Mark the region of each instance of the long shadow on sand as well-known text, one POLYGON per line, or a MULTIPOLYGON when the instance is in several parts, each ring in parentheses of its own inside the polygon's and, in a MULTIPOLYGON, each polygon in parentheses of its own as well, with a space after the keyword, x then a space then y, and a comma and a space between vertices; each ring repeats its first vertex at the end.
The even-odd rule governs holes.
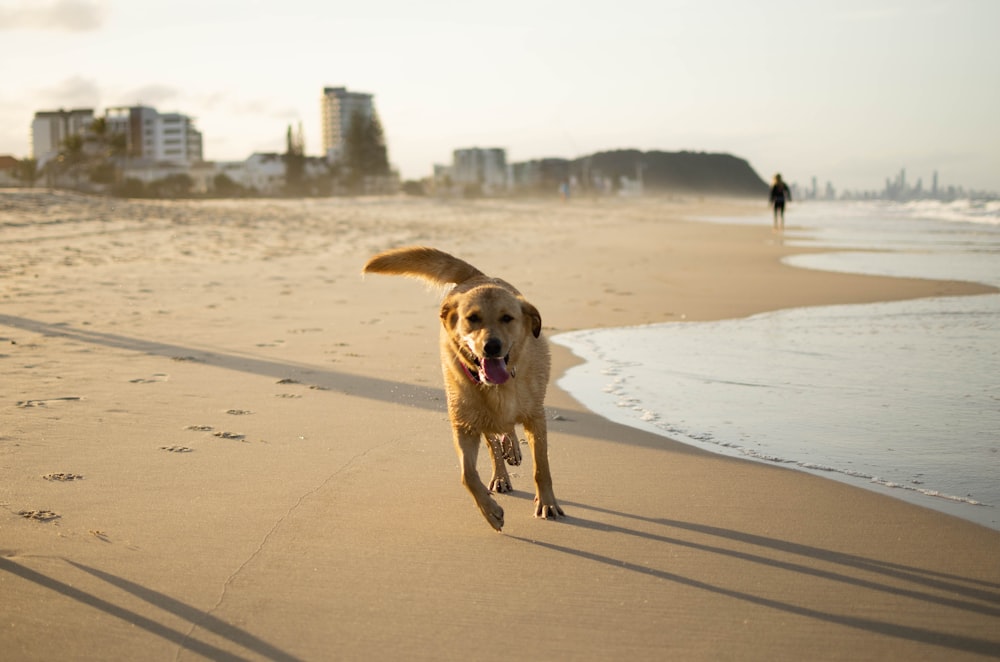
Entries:
MULTIPOLYGON (((221 649, 192 637, 192 632, 186 633, 158 622, 148 617, 43 574, 6 558, 0 557, 0 570, 4 571, 69 598, 83 605, 93 608, 212 660, 240 661, 248 659, 221 649)), ((225 622, 209 614, 161 593, 116 576, 67 560, 69 564, 133 595, 152 605, 186 621, 191 624, 211 632, 266 659, 296 662, 297 658, 242 629, 225 622)))
MULTIPOLYGON (((1000 617, 1000 584, 885 561, 717 527, 668 519, 643 517, 583 504, 564 501, 563 505, 573 508, 576 513, 584 509, 664 527, 664 533, 654 533, 582 518, 577 514, 565 520, 566 524, 611 534, 631 536, 659 543, 735 560, 742 563, 762 566, 820 580, 837 582, 860 589, 888 594, 925 603, 936 609, 952 609, 992 618, 1000 617), (738 549, 679 537, 681 531, 738 544, 738 549), (776 554, 802 557, 801 560, 782 560, 776 554), (840 565, 841 569, 825 569, 817 564, 840 565), (871 575, 881 576, 886 580, 870 579, 871 575), (924 588, 939 591, 937 595, 924 588)), ((1000 658, 1000 646, 998 642, 880 620, 833 613, 720 586, 590 551, 542 541, 510 536, 523 542, 592 561, 784 612, 861 630, 950 649, 1000 658)))
POLYGON ((8 315, 0 315, 0 324, 52 337, 62 337, 81 342, 176 359, 181 358, 229 370, 279 378, 294 378, 325 388, 334 389, 349 395, 438 410, 444 410, 444 394, 442 390, 316 368, 309 365, 274 361, 247 356, 202 350, 184 346, 77 328, 63 324, 54 324, 8 315))
MULTIPOLYGON (((306 364, 274 361, 255 357, 206 350, 85 329, 76 328, 66 324, 53 324, 16 316, 0 314, 0 325, 6 326, 53 337, 62 337, 81 342, 175 359, 182 358, 224 369, 280 379, 288 378, 351 396, 444 412, 446 399, 443 389, 408 384, 360 375, 343 373, 306 364)), ((555 408, 547 408, 553 418, 558 421, 581 423, 572 427, 572 434, 608 441, 621 442, 620 436, 606 434, 607 426, 619 426, 590 412, 570 411, 555 408)), ((664 439, 651 435, 630 435, 629 444, 664 450, 669 446, 674 452, 704 452, 679 443, 670 445, 664 439)))

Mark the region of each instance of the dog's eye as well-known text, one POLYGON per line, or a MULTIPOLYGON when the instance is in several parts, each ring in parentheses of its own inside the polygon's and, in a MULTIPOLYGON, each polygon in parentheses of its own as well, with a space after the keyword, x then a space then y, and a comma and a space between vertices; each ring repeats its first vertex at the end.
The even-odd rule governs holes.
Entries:
POLYGON ((481 318, 478 313, 474 313, 467 316, 466 319, 469 323, 476 324, 480 322, 481 318))
POLYGON ((508 314, 504 314, 500 319, 501 323, 505 324, 510 322, 514 320, 514 317, 508 314))

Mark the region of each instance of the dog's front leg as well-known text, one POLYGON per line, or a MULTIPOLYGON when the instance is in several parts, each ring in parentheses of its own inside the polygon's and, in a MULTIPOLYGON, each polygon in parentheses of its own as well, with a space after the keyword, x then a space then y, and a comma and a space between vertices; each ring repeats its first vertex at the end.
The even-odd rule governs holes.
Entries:
POLYGON ((462 482, 472 495, 479 509, 490 525, 497 531, 501 531, 504 523, 504 511, 490 496, 489 491, 480 479, 476 466, 478 450, 480 443, 480 435, 456 429, 454 434, 456 448, 460 460, 462 475, 462 482))
POLYGON ((493 472, 489 486, 489 490, 499 493, 511 492, 513 488, 510 477, 505 465, 505 446, 509 446, 509 442, 506 441, 507 435, 485 435, 492 462, 493 472))
POLYGON ((524 427, 532 454, 534 469, 534 477, 536 489, 535 506, 535 516, 547 519, 565 516, 554 495, 547 451, 547 428, 543 412, 525 422, 524 427))

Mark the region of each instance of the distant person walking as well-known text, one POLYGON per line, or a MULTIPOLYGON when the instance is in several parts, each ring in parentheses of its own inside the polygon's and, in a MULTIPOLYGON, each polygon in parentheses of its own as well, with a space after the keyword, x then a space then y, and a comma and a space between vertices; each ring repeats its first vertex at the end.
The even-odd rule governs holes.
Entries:
POLYGON ((791 194, 789 188, 782 179, 781 174, 775 174, 773 184, 770 190, 770 203, 773 207, 774 218, 773 223, 773 229, 776 231, 783 231, 784 227, 784 212, 786 200, 791 202, 791 194))

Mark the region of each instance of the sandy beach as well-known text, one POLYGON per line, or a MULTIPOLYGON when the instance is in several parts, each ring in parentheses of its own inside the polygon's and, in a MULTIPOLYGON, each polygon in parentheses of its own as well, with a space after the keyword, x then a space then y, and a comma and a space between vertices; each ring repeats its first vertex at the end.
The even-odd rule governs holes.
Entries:
POLYGON ((541 311, 545 333, 680 320, 718 320, 793 307, 985 293, 986 285, 831 273, 785 267, 779 258, 816 249, 788 247, 769 228, 688 222, 685 218, 761 213, 766 202, 684 199, 536 201, 441 201, 399 198, 227 201, 131 201, 0 190, 0 657, 12 660, 472 660, 505 657, 533 660, 955 660, 1000 658, 1000 533, 929 509, 794 470, 715 455, 606 420, 588 411, 554 384, 575 358, 553 344, 553 381, 548 394, 550 453, 556 494, 568 517, 556 522, 533 518, 530 460, 512 470, 515 492, 496 497, 507 513, 502 535, 489 529, 461 484, 446 413, 437 354, 437 294, 412 280, 359 275, 363 261, 379 250, 409 244, 435 245, 515 284, 541 311))

